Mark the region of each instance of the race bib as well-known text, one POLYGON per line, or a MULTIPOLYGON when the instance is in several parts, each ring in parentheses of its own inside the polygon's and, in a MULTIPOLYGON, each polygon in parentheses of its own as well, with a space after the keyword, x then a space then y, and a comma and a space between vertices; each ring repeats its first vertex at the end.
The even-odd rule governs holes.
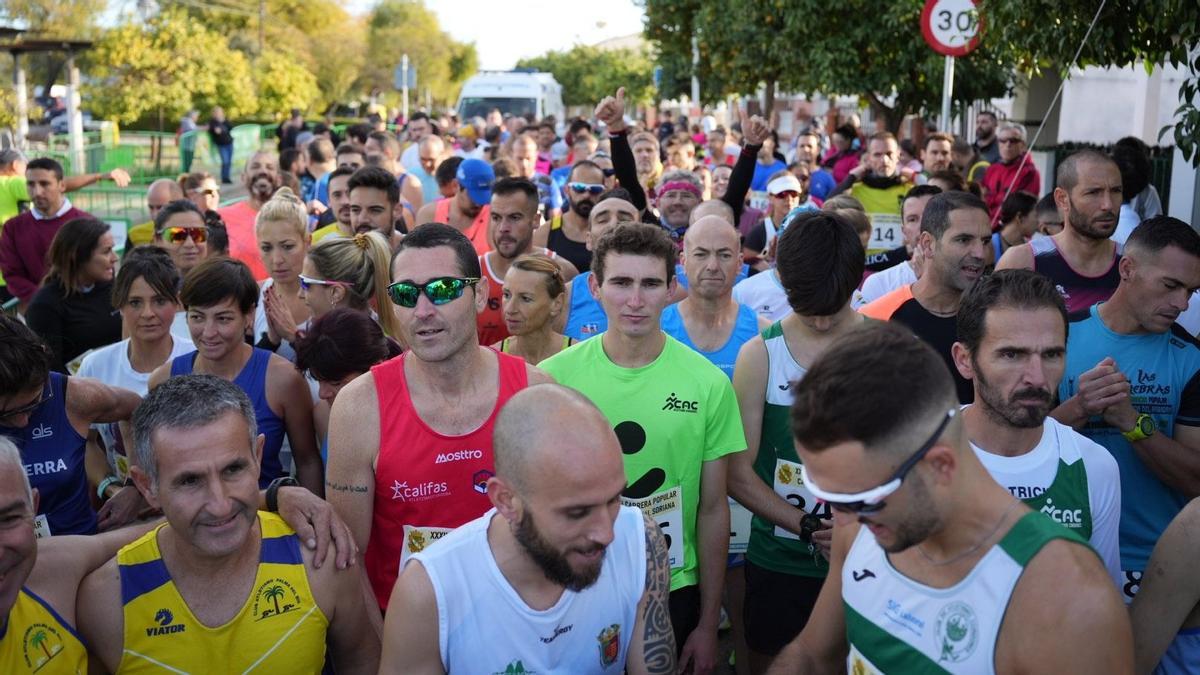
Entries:
POLYGON ((867 252, 871 253, 895 249, 903 243, 903 236, 901 228, 902 218, 898 214, 882 213, 870 213, 872 225, 871 236, 867 244, 867 252))
POLYGON ((630 499, 622 497, 622 504, 638 508, 648 517, 655 521, 663 533, 667 543, 671 569, 678 569, 684 567, 684 532, 681 488, 676 486, 642 499, 630 499))
MULTIPOLYGON (((818 502, 814 495, 805 487, 801 478, 801 464, 782 459, 777 459, 774 475, 773 489, 779 496, 799 510, 804 510, 827 520, 832 518, 830 507, 826 504, 818 502)), ((777 525, 774 529, 774 536, 794 540, 799 540, 799 536, 777 525)))
POLYGON ((752 513, 742 505, 731 498, 728 498, 730 513, 730 539, 728 552, 732 554, 743 553, 747 552, 751 529, 752 513))
POLYGON ((1122 596, 1126 604, 1130 604, 1140 589, 1140 583, 1143 577, 1143 570, 1122 570, 1125 582, 1122 586, 1122 596))
POLYGON ((881 675, 882 671, 877 668, 851 643, 849 653, 847 659, 847 672, 851 675, 881 675))
POLYGON ((748 192, 748 205, 752 208, 764 211, 769 207, 769 196, 767 190, 752 190, 748 192))
POLYGON ((452 528, 404 525, 399 569, 402 573, 408 560, 412 555, 420 552, 453 530, 452 528))
POLYGON ((37 538, 49 538, 52 534, 45 514, 35 516, 34 527, 35 525, 35 534, 37 538))

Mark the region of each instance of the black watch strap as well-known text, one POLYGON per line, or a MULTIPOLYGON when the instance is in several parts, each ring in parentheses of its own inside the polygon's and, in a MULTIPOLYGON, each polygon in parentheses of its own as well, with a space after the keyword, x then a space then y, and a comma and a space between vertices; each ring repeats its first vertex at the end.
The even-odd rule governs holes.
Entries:
POLYGON ((290 476, 282 476, 275 479, 269 483, 265 496, 267 512, 278 513, 278 492, 279 488, 287 486, 299 486, 299 482, 294 478, 290 476))

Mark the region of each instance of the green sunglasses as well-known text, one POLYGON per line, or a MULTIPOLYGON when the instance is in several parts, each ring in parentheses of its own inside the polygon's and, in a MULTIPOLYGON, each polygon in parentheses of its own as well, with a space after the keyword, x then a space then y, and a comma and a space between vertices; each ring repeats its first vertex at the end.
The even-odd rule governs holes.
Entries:
POLYGON ((478 282, 481 278, 466 278, 443 277, 433 279, 423 284, 419 284, 409 281, 402 281, 391 284, 388 288, 388 294, 393 303, 401 307, 410 308, 415 307, 422 291, 433 305, 444 305, 462 296, 466 288, 478 282))

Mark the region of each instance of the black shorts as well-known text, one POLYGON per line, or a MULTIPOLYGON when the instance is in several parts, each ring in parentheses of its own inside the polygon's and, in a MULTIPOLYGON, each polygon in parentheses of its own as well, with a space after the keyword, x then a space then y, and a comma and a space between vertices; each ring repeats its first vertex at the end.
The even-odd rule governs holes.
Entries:
POLYGON ((747 558, 745 566, 745 594, 743 618, 747 645, 753 652, 773 656, 798 635, 807 622, 825 579, 776 572, 756 565, 747 558))
POLYGON ((691 585, 669 592, 669 611, 676 643, 677 655, 681 652, 687 639, 699 623, 701 608, 699 585, 691 585))

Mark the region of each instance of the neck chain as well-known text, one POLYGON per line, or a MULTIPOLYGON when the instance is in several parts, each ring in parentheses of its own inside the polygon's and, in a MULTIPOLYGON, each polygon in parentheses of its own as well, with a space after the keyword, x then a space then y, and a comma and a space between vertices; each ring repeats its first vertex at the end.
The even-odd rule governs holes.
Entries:
POLYGON ((976 552, 998 532, 1009 514, 1021 501, 1014 498, 1012 502, 1003 512, 995 525, 978 543, 966 550, 950 558, 943 561, 936 561, 931 557, 918 545, 915 547, 922 557, 931 565, 937 567, 948 565, 958 561, 976 552))

